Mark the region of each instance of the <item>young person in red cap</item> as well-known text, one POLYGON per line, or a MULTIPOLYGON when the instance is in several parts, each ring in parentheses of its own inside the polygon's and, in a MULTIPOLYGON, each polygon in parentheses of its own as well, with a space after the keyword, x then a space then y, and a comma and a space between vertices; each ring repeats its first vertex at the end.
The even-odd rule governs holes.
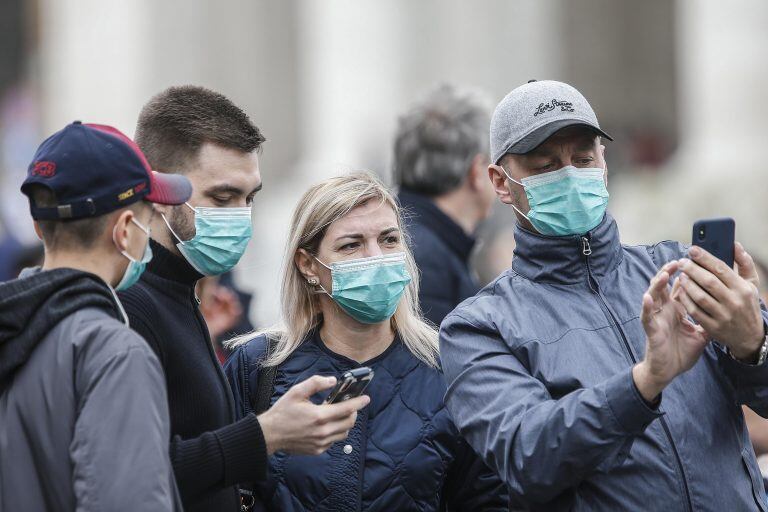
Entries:
POLYGON ((165 385, 160 363, 145 342, 131 328, 115 291, 126 289, 138 280, 152 254, 148 244, 154 203, 172 205, 184 203, 191 195, 191 184, 183 176, 154 174, 138 147, 122 133, 108 126, 85 124, 76 121, 45 140, 35 155, 21 189, 28 197, 36 231, 46 247, 43 268, 27 269, 20 278, 0 285, 0 510, 29 511, 179 510, 180 502, 170 465, 168 447, 170 432, 165 385))

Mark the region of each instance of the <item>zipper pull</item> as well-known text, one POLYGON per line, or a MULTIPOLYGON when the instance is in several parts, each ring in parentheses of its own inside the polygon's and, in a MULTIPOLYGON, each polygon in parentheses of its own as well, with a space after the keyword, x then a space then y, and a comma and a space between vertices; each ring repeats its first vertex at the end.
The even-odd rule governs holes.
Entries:
POLYGON ((592 252, 590 244, 588 238, 584 237, 582 237, 582 253, 586 256, 588 256, 592 254, 592 252))

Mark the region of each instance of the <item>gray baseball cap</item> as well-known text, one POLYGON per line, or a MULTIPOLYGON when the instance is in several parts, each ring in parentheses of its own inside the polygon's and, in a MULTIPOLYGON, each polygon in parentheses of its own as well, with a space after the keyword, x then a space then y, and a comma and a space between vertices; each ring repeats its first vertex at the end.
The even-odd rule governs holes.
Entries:
POLYGON ((583 95, 573 87, 561 82, 548 80, 538 81, 533 80, 509 92, 495 108, 490 124, 490 149, 492 160, 496 165, 506 153, 524 154, 534 149, 559 130, 568 126, 579 125, 588 126, 601 136, 613 141, 613 138, 600 128, 595 113, 583 95))

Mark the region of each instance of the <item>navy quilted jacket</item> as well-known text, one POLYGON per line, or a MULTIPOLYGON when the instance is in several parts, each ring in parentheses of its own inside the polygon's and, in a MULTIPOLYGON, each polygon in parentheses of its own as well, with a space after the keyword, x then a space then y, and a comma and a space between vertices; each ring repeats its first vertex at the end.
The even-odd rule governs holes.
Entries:
MULTIPOLYGON (((371 398, 371 403, 358 414, 358 419, 346 441, 337 443, 321 456, 301 456, 277 453, 271 457, 268 478, 256 485, 257 509, 286 512, 307 510, 340 512, 366 510, 371 511, 508 510, 507 492, 501 481, 479 459, 460 436, 443 402, 446 384, 441 372, 429 367, 413 356, 398 339, 383 354, 362 364, 373 368, 376 374, 366 392, 371 398)), ((272 404, 293 385, 313 375, 335 376, 361 365, 329 350, 314 331, 276 371, 272 400, 272 404)), ((240 415, 245 415, 252 410, 267 339, 261 336, 238 348, 226 363, 226 370, 240 415)), ((316 396, 312 399, 318 403, 325 397, 316 396)))

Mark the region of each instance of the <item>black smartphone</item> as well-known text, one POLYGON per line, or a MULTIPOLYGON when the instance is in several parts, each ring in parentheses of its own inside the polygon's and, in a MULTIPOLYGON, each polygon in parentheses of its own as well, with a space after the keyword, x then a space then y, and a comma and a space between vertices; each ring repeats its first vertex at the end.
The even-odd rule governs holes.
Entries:
POLYGON ((374 375, 374 371, 368 367, 361 367, 343 373, 337 380, 336 384, 326 399, 324 403, 330 404, 342 402, 361 395, 369 384, 374 375))
POLYGON ((693 226, 692 239, 692 244, 700 247, 704 249, 726 263, 729 267, 734 268, 735 222, 733 218, 714 218, 712 219, 705 219, 696 221, 693 226))

